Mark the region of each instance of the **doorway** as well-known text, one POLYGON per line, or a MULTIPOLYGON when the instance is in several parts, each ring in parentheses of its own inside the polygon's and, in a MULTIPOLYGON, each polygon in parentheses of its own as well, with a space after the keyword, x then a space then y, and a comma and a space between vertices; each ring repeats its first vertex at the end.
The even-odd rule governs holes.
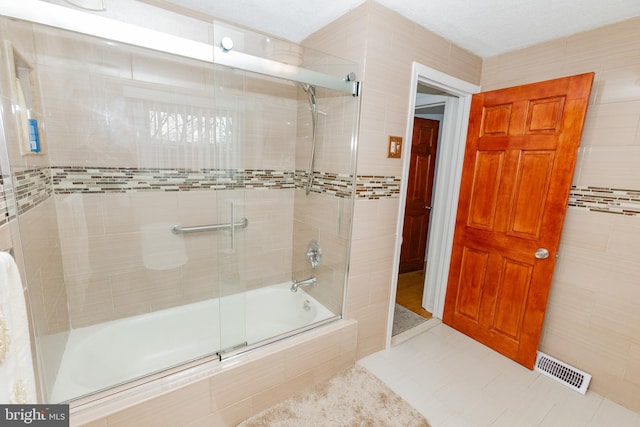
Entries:
POLYGON ((433 315, 422 306, 425 273, 427 266, 427 242, 431 212, 438 144, 440 139, 440 125, 444 116, 444 102, 442 98, 447 95, 436 89, 424 85, 419 82, 417 86, 416 106, 413 122, 412 138, 410 142, 410 154, 400 257, 392 336, 396 335, 421 324, 433 315))
MULTIPOLYGON (((442 317, 457 205, 461 171, 471 99, 472 94, 479 92, 480 87, 420 64, 413 62, 412 91, 405 140, 411 141, 413 133, 413 123, 416 112, 416 107, 428 109, 438 107, 442 115, 439 130, 440 137, 436 161, 432 206, 425 250, 429 268, 423 269, 423 275, 417 279, 422 292, 420 307, 438 319, 442 317)), ((407 193, 410 158, 407 152, 403 159, 403 168, 397 229, 397 236, 391 297, 388 321, 387 347, 391 346, 391 341, 400 274, 399 268, 407 193)))

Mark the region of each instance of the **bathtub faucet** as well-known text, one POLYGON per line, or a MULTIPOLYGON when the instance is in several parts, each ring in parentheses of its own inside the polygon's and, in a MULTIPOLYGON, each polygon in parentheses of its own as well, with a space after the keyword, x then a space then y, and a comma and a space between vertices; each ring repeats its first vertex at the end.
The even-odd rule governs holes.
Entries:
POLYGON ((314 276, 312 276, 306 279, 298 281, 294 280, 290 289, 293 292, 297 292, 298 288, 298 287, 302 286, 313 285, 317 282, 317 278, 314 276))

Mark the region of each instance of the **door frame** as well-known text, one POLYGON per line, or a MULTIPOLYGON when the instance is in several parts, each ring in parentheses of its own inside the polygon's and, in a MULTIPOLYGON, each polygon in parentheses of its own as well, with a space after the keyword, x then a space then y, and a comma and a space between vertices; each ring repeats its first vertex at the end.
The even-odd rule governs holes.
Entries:
MULTIPOLYGON (((423 295, 423 307, 427 306, 435 318, 442 318, 452 247, 460 185, 461 174, 472 95, 481 91, 479 86, 457 78, 413 61, 410 88, 410 94, 405 141, 411 141, 413 129, 413 118, 415 114, 417 87, 418 82, 441 90, 453 96, 445 100, 445 110, 441 133, 441 140, 437 154, 430 228, 427 244, 427 251, 430 257, 425 279, 425 291, 423 295)), ((386 348, 391 347, 391 339, 398 274, 410 157, 406 150, 403 159, 398 218, 396 229, 396 240, 389 307, 386 348)))

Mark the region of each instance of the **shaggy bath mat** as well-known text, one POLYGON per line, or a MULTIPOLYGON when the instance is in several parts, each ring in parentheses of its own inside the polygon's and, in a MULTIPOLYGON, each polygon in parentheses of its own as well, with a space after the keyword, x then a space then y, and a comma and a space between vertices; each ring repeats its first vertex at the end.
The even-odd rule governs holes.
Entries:
POLYGON ((408 330, 425 322, 427 319, 413 312, 398 304, 395 304, 393 325, 392 332, 392 336, 399 334, 408 330))
POLYGON ((259 413, 240 424, 239 427, 262 427, 266 426, 289 427, 305 427, 312 426, 335 427, 362 426, 379 427, 383 426, 394 427, 401 426, 430 427, 424 417, 365 368, 356 365, 327 382, 319 384, 259 413))

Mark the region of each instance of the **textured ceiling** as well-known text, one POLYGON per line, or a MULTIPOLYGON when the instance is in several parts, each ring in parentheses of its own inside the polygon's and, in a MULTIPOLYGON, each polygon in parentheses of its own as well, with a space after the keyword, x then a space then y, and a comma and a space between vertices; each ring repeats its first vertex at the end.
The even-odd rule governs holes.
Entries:
MULTIPOLYGON (((482 57, 487 57, 635 17, 640 15, 640 0, 374 0, 450 40, 462 47, 482 57)), ((169 0, 170 2, 295 42, 300 42, 306 37, 366 1, 362 0, 169 0)))

